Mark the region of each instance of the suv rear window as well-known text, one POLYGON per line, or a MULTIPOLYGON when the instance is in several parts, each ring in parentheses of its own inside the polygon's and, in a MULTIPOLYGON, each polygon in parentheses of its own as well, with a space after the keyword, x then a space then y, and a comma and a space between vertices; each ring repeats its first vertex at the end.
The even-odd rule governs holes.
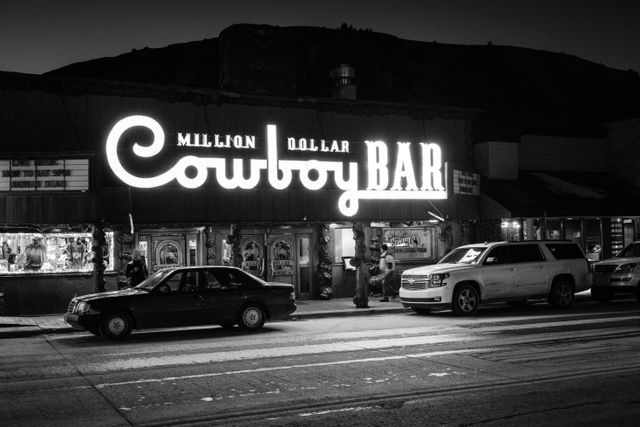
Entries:
POLYGON ((585 258, 582 252, 579 247, 575 244, 563 244, 549 243, 545 245, 553 255, 557 259, 583 259, 585 258))

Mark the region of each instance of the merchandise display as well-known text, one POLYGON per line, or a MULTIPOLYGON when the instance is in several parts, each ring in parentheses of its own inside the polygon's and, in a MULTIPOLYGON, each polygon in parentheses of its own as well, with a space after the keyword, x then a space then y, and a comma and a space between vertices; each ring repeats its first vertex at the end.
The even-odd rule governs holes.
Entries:
MULTIPOLYGON (((93 239, 91 233, 71 232, 65 233, 0 233, 0 275, 7 274, 78 272, 91 272, 93 268, 93 253, 92 249, 93 239)), ((103 254, 107 270, 113 270, 114 254, 113 232, 106 232, 107 249, 103 254)))

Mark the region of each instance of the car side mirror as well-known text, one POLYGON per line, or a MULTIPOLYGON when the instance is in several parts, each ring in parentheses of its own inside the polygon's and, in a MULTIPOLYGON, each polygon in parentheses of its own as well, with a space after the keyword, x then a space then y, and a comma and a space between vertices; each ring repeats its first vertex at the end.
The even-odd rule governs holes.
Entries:
POLYGON ((485 262, 485 264, 494 264, 498 261, 496 257, 488 257, 485 262))

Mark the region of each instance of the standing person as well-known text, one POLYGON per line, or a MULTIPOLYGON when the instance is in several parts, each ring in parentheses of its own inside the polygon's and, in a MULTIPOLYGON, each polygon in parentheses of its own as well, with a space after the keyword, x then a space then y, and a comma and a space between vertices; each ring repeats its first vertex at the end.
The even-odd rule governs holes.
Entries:
POLYGON ((388 248, 388 244, 382 244, 381 246, 382 252, 380 256, 380 262, 379 267, 384 276, 382 288, 383 298, 379 300, 382 302, 389 302, 389 296, 395 298, 399 292, 399 277, 395 268, 395 260, 388 248))
POLYGON ((131 287, 135 286, 145 280, 148 276, 146 265, 143 261, 139 250, 135 249, 133 252, 132 259, 127 265, 125 271, 125 276, 129 278, 129 283, 131 287))

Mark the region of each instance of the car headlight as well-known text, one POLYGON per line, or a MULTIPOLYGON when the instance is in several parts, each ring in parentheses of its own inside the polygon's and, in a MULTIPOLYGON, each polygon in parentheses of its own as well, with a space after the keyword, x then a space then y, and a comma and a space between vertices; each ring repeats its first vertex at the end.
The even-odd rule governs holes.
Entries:
POLYGON ((429 288, 434 288, 438 287, 445 286, 444 280, 450 276, 449 273, 435 273, 430 276, 430 279, 428 285, 429 288))
POLYGON ((78 303, 76 307, 76 313, 79 314, 85 314, 90 311, 91 307, 90 307, 89 303, 85 302, 86 301, 82 301, 78 303))
POLYGON ((615 272, 618 273, 630 273, 636 269, 637 263, 627 263, 629 264, 624 264, 618 267, 615 272))

